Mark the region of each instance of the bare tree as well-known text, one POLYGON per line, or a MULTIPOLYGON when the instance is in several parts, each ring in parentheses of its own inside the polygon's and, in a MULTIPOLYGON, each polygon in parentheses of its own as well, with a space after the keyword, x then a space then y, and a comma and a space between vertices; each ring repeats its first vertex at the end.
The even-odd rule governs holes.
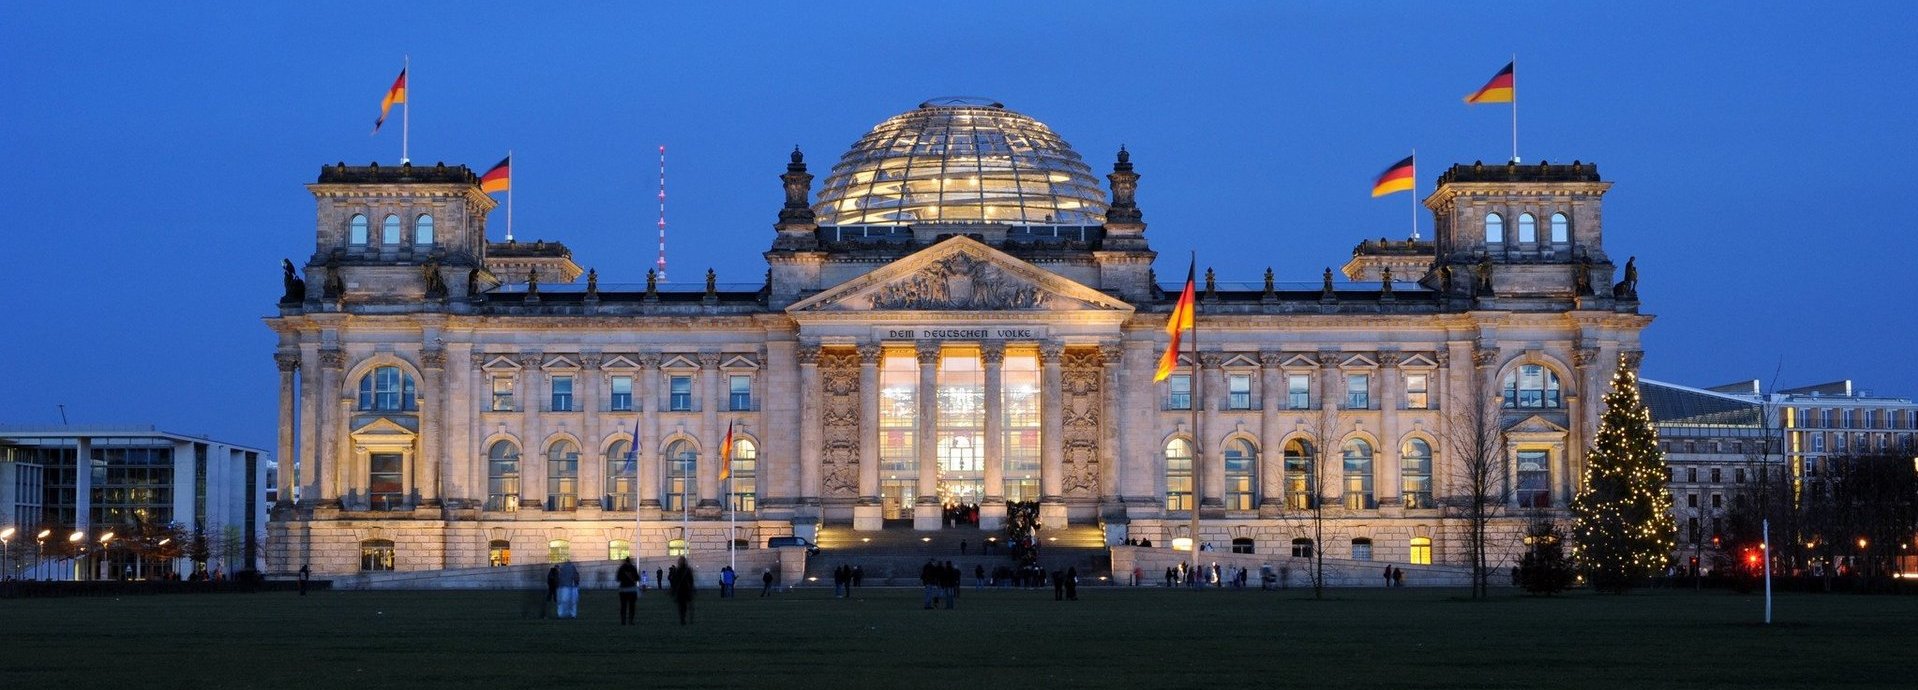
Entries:
POLYGON ((1490 554, 1495 537, 1492 527, 1495 520, 1504 514, 1512 495, 1506 467, 1506 453, 1509 441, 1495 399, 1467 398, 1451 400, 1452 416, 1445 428, 1445 440, 1451 451, 1449 494, 1442 502, 1448 513, 1460 521, 1472 571, 1472 597, 1476 599, 1488 598, 1491 573, 1490 554))
MULTIPOLYGON (((1311 439, 1305 454, 1309 466, 1305 468, 1306 485, 1302 502, 1295 496, 1289 498, 1284 517, 1296 522, 1311 535, 1312 547, 1308 560, 1307 574, 1316 598, 1323 598, 1326 581, 1324 564, 1327 533, 1326 506, 1328 493, 1326 485, 1329 478, 1336 484, 1339 476, 1332 468, 1343 467, 1339 441, 1349 427, 1335 409, 1335 401, 1328 396, 1323 402, 1325 409, 1313 412, 1312 422, 1304 428, 1311 439)), ((1291 493, 1290 474, 1288 470, 1288 493, 1291 493)), ((1336 501, 1341 492, 1330 494, 1336 501)))

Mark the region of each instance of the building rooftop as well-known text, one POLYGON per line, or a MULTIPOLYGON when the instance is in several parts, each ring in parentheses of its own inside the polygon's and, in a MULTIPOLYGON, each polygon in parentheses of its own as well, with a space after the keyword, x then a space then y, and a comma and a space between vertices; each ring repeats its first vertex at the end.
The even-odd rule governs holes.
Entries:
POLYGON ((448 165, 442 162, 431 166, 416 166, 408 163, 397 166, 382 166, 375 162, 365 166, 350 166, 342 161, 333 165, 323 166, 317 182, 324 184, 362 184, 375 183, 398 184, 478 184, 478 177, 465 165, 448 165))
POLYGON ((1639 387, 1641 395, 1651 414, 1653 421, 1659 424, 1761 427, 1765 424, 1763 406, 1756 401, 1701 389, 1649 380, 1641 378, 1639 387))
POLYGON ((1596 165, 1575 161, 1570 164, 1553 165, 1545 162, 1534 164, 1506 163, 1489 165, 1480 161, 1469 165, 1455 164, 1438 178, 1438 184, 1485 182, 1498 183, 1517 182, 1601 182, 1596 165))

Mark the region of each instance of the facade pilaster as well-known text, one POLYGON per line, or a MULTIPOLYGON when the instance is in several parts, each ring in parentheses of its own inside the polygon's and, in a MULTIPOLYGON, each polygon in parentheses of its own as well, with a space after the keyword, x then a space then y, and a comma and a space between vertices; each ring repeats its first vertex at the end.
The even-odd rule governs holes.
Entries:
POLYGON ((661 357, 656 351, 638 355, 639 368, 635 373, 635 407, 640 420, 641 438, 635 440, 635 450, 639 463, 640 511, 656 517, 661 509, 661 487, 662 471, 659 453, 664 452, 660 445, 659 414, 662 406, 659 382, 661 357))
POLYGON ((765 435, 759 449, 759 474, 763 495, 761 516, 767 518, 788 519, 797 495, 799 455, 797 451, 799 405, 806 393, 798 387, 794 348, 798 343, 790 340, 774 340, 766 343, 766 354, 760 410, 765 426, 765 435))
POLYGON ((280 506, 291 506, 293 502, 293 487, 296 481, 294 447, 295 411, 294 388, 295 377, 300 365, 300 358, 297 352, 277 352, 275 358, 279 373, 279 425, 276 452, 277 474, 276 493, 280 506))
POLYGON ((1375 460, 1375 492, 1380 506, 1403 506, 1401 481, 1402 465, 1398 411, 1404 402, 1401 392, 1403 373, 1400 367, 1402 353, 1394 351, 1378 352, 1378 390, 1381 421, 1375 460))
POLYGON ((344 443, 340 440, 346 433, 347 418, 339 415, 340 380, 345 360, 345 354, 336 348, 327 348, 320 351, 320 384, 313 392, 313 400, 317 418, 314 425, 318 437, 314 446, 314 471, 317 485, 314 498, 324 505, 338 507, 343 494, 343 474, 340 468, 348 462, 344 443))
POLYGON ((916 428, 917 483, 914 516, 916 529, 937 529, 940 525, 941 509, 937 492, 938 465, 937 444, 937 375, 941 349, 938 342, 922 341, 915 344, 915 353, 918 365, 919 382, 916 399, 917 403, 916 428))
POLYGON ((1064 344, 1054 341, 1041 343, 1040 351, 1042 375, 1041 422, 1041 523, 1064 525, 1066 516, 1066 508, 1063 502, 1063 427, 1060 407, 1064 404, 1063 392, 1062 359, 1065 349, 1064 344))
POLYGON ((879 366, 883 357, 883 348, 875 342, 858 346, 859 367, 859 448, 858 505, 874 507, 872 517, 879 518, 877 508, 881 503, 879 493, 879 450, 880 444, 879 421, 879 366))
POLYGON ((541 412, 547 401, 544 372, 542 368, 543 357, 542 353, 523 353, 517 358, 521 368, 518 406, 522 414, 525 443, 521 453, 521 510, 542 510, 548 489, 545 434, 541 412))
POLYGON ((1125 405, 1126 391, 1123 385, 1124 348, 1116 342, 1100 344, 1104 394, 1100 419, 1100 499, 1102 506, 1113 507, 1122 503, 1120 487, 1123 475, 1121 463, 1126 455, 1119 422, 1122 411, 1128 409, 1125 405))
POLYGON ((1003 369, 1005 354, 1004 342, 995 340, 981 343, 981 357, 984 373, 984 435, 983 450, 986 461, 983 473, 984 488, 983 492, 982 517, 987 505, 998 507, 998 515, 1003 519, 1004 487, 1004 454, 1003 369))
MULTIPOLYGON (((1199 489, 1202 499, 1200 505, 1201 509, 1223 508, 1224 466, 1223 420, 1219 417, 1228 397, 1223 376, 1223 354, 1218 352, 1201 352, 1200 358, 1203 389, 1193 395, 1193 404, 1201 405, 1196 439, 1195 460, 1202 463, 1203 484, 1199 489)), ((1200 472, 1195 467, 1195 477, 1200 472)))
MULTIPOLYGON (((818 367, 822 349, 817 342, 802 342, 796 353, 800 372, 801 408, 799 423, 799 461, 794 469, 798 472, 796 499, 801 505, 816 506, 820 505, 821 475, 822 411, 821 407, 824 393, 818 367)), ((862 390, 862 396, 873 393, 862 390)))
POLYGON ((446 464, 446 447, 443 434, 447 412, 452 406, 448 390, 446 371, 446 353, 439 348, 421 352, 420 362, 426 385, 423 390, 427 396, 426 404, 419 405, 421 433, 416 449, 417 454, 413 469, 415 491, 420 497, 420 507, 437 508, 442 504, 441 477, 446 464))
POLYGON ((697 463, 696 469, 697 473, 698 508, 715 509, 720 508, 720 483, 718 479, 719 467, 723 453, 721 447, 724 443, 725 425, 720 418, 719 412, 721 407, 720 383, 721 375, 718 368, 721 361, 721 354, 713 352, 702 352, 697 355, 700 366, 700 397, 702 446, 709 450, 703 455, 709 461, 697 463))
POLYGON ((1258 354, 1261 367, 1260 394, 1261 398, 1259 460, 1257 468, 1259 497, 1258 508, 1262 517, 1277 517, 1284 507, 1283 485, 1283 451, 1282 447, 1285 383, 1281 352, 1265 351, 1258 354))
POLYGON ((319 470, 321 463, 318 458, 323 436, 319 430, 321 411, 319 401, 321 358, 316 346, 302 346, 299 368, 300 388, 298 398, 299 431, 298 460, 297 467, 300 504, 304 510, 323 498, 320 488, 319 470))
POLYGON ((1125 439, 1123 446, 1132 451, 1120 461, 1125 466, 1120 472, 1122 492, 1127 503, 1140 503, 1149 512, 1155 513, 1163 507, 1158 487, 1164 476, 1164 454, 1158 444, 1159 436, 1169 431, 1158 424, 1161 386, 1152 381, 1156 364, 1153 349, 1155 344, 1149 337, 1124 341, 1127 354, 1122 363, 1124 381, 1127 392, 1126 425, 1120 432, 1125 439))
POLYGON ((578 504, 581 509, 601 508, 606 486, 605 474, 606 464, 600 444, 602 437, 600 426, 602 413, 601 392, 605 385, 602 368, 603 358, 599 353, 583 353, 580 358, 580 368, 575 385, 575 393, 578 399, 577 408, 581 418, 581 456, 579 472, 578 504))

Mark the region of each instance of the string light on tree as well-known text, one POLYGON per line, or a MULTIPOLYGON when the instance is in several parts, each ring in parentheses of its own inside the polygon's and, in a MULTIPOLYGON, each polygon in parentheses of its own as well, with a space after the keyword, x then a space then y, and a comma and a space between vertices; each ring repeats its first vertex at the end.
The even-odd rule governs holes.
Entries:
POLYGON ((1664 569, 1675 545, 1675 520, 1671 517, 1665 460, 1657 445, 1657 434, 1648 409, 1640 398, 1636 371, 1623 354, 1604 400, 1606 407, 1595 441, 1588 453, 1583 488, 1574 500, 1574 557, 1587 580, 1601 591, 1622 592, 1649 579, 1664 569))

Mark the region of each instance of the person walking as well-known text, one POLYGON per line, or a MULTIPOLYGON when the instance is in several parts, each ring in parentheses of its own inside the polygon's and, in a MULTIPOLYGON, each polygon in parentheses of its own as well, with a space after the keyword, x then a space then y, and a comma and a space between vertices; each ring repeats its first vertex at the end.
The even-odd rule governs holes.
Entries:
POLYGON ((1069 566, 1065 574, 1064 584, 1067 601, 1077 601, 1077 575, 1076 566, 1069 566))
POLYGON ((933 608, 940 594, 939 579, 942 575, 938 566, 935 561, 929 559, 922 568, 921 575, 923 593, 922 608, 929 610, 933 608))
POLYGON ((1398 587, 1403 587, 1404 572, 1403 569, 1399 569, 1395 568, 1393 575, 1393 586, 1398 587))
POLYGON ((557 618, 577 618, 577 611, 580 583, 580 576, 577 567, 568 559, 557 566, 558 575, 557 610, 557 618))
MULTIPOLYGON (((545 604, 553 605, 556 609, 558 600, 559 582, 559 572, 558 565, 556 564, 549 567, 546 577, 547 594, 546 595, 545 604)), ((546 606, 542 604, 541 611, 541 618, 545 617, 546 606)))
POLYGON ((769 596, 772 590, 775 580, 771 570, 767 568, 762 575, 762 591, 760 596, 763 598, 769 596))
POLYGON ((615 573, 618 586, 620 625, 636 625, 636 602, 639 595, 639 583, 641 576, 633 560, 628 556, 615 573))
POLYGON ((730 566, 722 567, 720 574, 721 598, 733 598, 734 589, 734 585, 736 581, 736 574, 730 566))
POLYGON ((305 597, 311 574, 309 564, 303 564, 298 572, 298 594, 305 597))
POLYGON ((676 567, 670 577, 669 587, 677 609, 681 626, 688 624, 692 618, 692 608, 695 591, 695 582, 692 570, 686 558, 681 556, 676 567))
POLYGON ((945 608, 949 610, 955 608, 962 577, 961 572, 951 561, 946 561, 942 572, 943 580, 943 593, 946 599, 945 608))
POLYGON ((1384 585, 1388 587, 1392 586, 1393 570, 1393 566, 1389 564, 1383 570, 1384 585))

